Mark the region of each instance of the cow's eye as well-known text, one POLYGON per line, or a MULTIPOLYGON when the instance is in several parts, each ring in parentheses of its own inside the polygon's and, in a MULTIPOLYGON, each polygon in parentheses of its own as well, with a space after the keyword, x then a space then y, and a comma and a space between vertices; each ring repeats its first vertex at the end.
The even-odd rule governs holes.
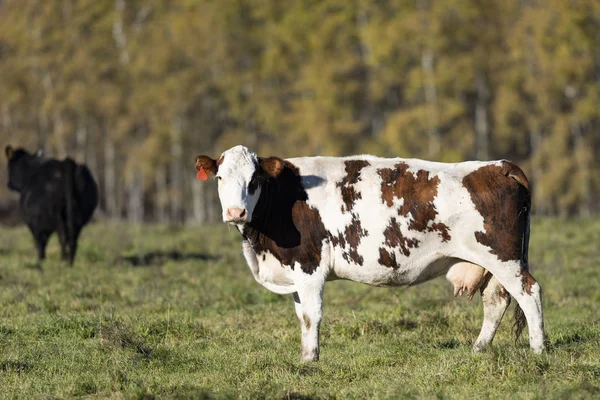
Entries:
POLYGON ((216 176, 216 179, 219 181, 223 180, 222 179, 222 177, 220 176, 216 176))

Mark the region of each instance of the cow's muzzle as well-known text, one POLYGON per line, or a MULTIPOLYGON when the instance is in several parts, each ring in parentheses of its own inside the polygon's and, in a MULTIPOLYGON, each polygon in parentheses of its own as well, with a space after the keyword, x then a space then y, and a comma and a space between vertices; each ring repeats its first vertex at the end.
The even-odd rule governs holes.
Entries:
POLYGON ((238 208, 228 208, 225 214, 225 217, 224 222, 237 223, 243 223, 247 222, 247 217, 248 213, 247 213, 246 209, 238 208))

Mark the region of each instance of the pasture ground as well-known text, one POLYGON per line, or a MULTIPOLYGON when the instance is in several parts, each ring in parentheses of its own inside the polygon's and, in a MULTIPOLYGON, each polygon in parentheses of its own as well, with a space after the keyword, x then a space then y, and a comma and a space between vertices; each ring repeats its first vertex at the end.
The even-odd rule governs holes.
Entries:
POLYGON ((59 249, 56 237, 51 240, 47 260, 41 269, 35 265, 33 242, 25 227, 0 229, 0 398, 265 398, 524 398, 531 399, 600 398, 600 220, 533 219, 530 255, 533 274, 543 285, 546 328, 549 336, 549 352, 538 357, 531 354, 525 337, 515 345, 511 336, 512 305, 490 351, 474 356, 470 350, 482 323, 481 297, 453 299, 451 285, 443 278, 413 288, 377 288, 341 281, 327 283, 322 333, 321 362, 300 364, 300 332, 291 297, 272 294, 255 283, 243 259, 238 231, 222 225, 183 228, 94 224, 84 230, 75 267, 71 268, 59 261, 59 249))

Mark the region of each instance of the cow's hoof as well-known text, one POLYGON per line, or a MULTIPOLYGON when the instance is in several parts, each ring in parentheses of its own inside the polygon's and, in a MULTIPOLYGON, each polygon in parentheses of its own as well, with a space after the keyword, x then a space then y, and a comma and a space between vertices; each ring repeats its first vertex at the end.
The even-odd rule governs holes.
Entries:
POLYGON ((472 348, 474 354, 478 354, 484 352, 487 348, 489 346, 482 344, 477 344, 477 343, 473 346, 473 350, 472 348))
POLYGON ((544 346, 540 346, 542 347, 532 347, 532 352, 535 354, 543 354, 545 351, 546 350, 544 346))
POLYGON ((303 352, 300 359, 301 362, 309 362, 318 361, 319 359, 319 354, 316 352, 309 352, 305 353, 303 352))

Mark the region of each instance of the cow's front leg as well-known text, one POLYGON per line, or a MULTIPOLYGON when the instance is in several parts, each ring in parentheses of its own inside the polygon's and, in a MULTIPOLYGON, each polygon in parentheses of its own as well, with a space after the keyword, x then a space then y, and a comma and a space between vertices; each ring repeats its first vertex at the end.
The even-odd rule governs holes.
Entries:
POLYGON ((303 337, 306 331, 306 326, 304 322, 304 320, 301 301, 297 292, 294 292, 293 295, 294 301, 295 311, 300 323, 302 334, 303 337))
POLYGON ((296 313, 301 323, 302 339, 301 361, 317 361, 319 358, 319 338, 320 326, 322 318, 323 292, 324 286, 324 282, 308 282, 297 286, 297 291, 294 295, 296 313))

